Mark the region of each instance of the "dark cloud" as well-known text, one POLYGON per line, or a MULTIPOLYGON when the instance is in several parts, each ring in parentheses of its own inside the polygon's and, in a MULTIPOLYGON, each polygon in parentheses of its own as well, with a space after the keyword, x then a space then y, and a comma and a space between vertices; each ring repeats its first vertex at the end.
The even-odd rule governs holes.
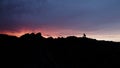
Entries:
POLYGON ((14 31, 12 30, 17 30, 23 27, 36 29, 39 28, 45 28, 45 26, 68 29, 79 30, 88 31, 92 31, 104 29, 104 30, 107 28, 114 29, 115 26, 117 26, 113 23, 119 23, 120 13, 120 1, 118 0, 0 0, 0 29, 3 30, 9 30, 14 31), (113 25, 113 28, 109 27, 112 25, 113 25))

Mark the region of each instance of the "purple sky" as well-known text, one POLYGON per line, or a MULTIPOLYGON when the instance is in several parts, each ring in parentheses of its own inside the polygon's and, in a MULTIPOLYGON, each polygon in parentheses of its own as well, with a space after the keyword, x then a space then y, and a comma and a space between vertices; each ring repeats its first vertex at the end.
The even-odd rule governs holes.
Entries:
POLYGON ((86 33, 91 37, 99 39, 111 40, 120 41, 120 30, 119 32, 120 26, 120 0, 0 0, 0 33, 19 34, 19 35, 28 32, 40 32, 44 33, 44 35, 58 36, 71 35, 81 35, 82 33, 86 33))

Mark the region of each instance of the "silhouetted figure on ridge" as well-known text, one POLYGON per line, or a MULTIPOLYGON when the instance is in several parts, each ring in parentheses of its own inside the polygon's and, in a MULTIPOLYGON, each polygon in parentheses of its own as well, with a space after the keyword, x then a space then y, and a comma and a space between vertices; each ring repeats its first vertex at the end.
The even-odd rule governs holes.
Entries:
POLYGON ((83 34, 83 38, 86 38, 86 34, 84 32, 83 34))

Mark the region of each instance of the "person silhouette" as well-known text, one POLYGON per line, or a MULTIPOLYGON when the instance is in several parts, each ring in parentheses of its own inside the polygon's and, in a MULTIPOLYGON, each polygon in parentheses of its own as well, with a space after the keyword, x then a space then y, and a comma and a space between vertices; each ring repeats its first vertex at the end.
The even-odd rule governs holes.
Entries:
POLYGON ((86 38, 86 34, 84 32, 83 34, 83 38, 86 38))

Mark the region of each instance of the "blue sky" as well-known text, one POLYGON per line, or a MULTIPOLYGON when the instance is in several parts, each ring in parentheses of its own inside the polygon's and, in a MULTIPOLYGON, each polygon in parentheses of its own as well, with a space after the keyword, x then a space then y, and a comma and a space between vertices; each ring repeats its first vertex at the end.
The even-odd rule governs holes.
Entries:
POLYGON ((63 35, 67 32, 68 35, 74 33, 73 35, 84 32, 89 34, 91 36, 97 38, 98 36, 102 36, 103 38, 104 39, 113 40, 117 39, 118 41, 118 38, 113 39, 111 38, 115 36, 114 35, 118 36, 120 33, 119 28, 120 30, 120 4, 120 0, 0 0, 0 33, 8 32, 12 32, 13 33, 17 32, 17 33, 25 29, 32 32, 36 31, 40 31, 40 32, 44 31, 44 33, 50 34, 50 32, 59 34, 63 33, 63 35), (110 38, 108 37, 110 34, 110 38))

